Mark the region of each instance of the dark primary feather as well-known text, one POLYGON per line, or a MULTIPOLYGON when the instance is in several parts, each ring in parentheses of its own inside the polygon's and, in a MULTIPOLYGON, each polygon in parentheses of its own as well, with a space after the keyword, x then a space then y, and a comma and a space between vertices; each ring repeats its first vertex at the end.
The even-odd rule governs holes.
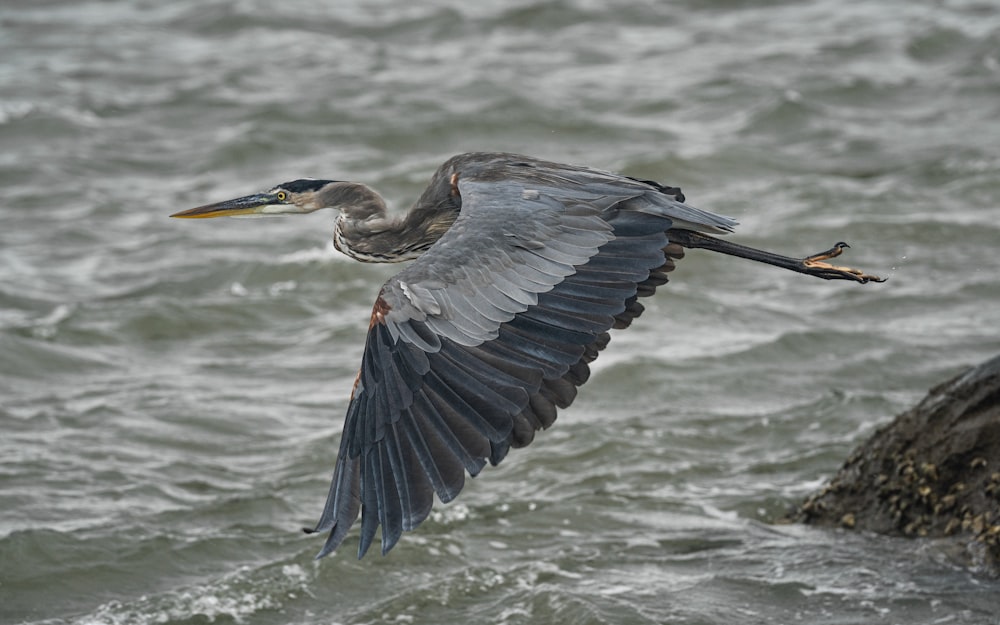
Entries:
POLYGON ((330 532, 320 557, 339 547, 360 512, 362 517, 359 558, 368 550, 380 526, 382 554, 429 515, 435 493, 444 503, 455 498, 463 487, 466 473, 475 477, 488 462, 499 463, 511 448, 530 444, 536 431, 552 425, 558 408, 567 407, 589 375, 589 364, 609 341, 609 329, 627 327, 643 310, 636 298, 652 294, 684 253, 669 241, 672 226, 715 232, 732 230, 734 221, 684 205, 672 188, 591 169, 554 164, 511 155, 467 154, 451 159, 439 169, 418 205, 440 203, 442 194, 460 194, 462 212, 437 243, 383 286, 373 315, 356 386, 349 405, 329 497, 315 532, 330 532))

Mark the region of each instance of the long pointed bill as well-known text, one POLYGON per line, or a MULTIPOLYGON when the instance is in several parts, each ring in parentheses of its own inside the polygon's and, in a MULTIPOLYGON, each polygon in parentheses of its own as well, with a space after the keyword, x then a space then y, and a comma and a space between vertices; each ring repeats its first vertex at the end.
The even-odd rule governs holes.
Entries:
POLYGON ((227 216, 238 216, 272 214, 295 212, 295 207, 287 204, 283 204, 272 194, 261 193, 198 207, 174 213, 169 217, 184 218, 209 218, 227 216))

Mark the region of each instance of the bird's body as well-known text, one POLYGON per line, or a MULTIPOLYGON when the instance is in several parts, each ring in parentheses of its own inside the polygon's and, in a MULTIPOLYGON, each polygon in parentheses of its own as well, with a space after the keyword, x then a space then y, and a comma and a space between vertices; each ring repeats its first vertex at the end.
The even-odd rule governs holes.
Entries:
POLYGON ((373 309, 361 367, 352 392, 328 501, 314 532, 329 532, 321 557, 337 548, 360 513, 362 517, 359 557, 367 551, 380 525, 383 554, 429 515, 435 493, 446 503, 459 494, 466 474, 476 476, 487 462, 499 463, 511 448, 530 444, 536 431, 551 425, 558 409, 567 407, 589 375, 589 364, 608 343, 610 329, 627 327, 644 309, 637 299, 652 294, 687 248, 706 248, 829 279, 879 280, 856 270, 828 265, 823 260, 838 255, 844 246, 804 259, 793 259, 728 243, 709 235, 730 232, 737 222, 687 205, 679 189, 598 170, 501 153, 469 153, 451 158, 439 168, 410 212, 392 217, 380 195, 359 183, 304 179, 277 186, 269 192, 177 213, 179 217, 306 212, 328 207, 340 209, 333 238, 338 250, 365 262, 413 261, 381 287, 373 309))

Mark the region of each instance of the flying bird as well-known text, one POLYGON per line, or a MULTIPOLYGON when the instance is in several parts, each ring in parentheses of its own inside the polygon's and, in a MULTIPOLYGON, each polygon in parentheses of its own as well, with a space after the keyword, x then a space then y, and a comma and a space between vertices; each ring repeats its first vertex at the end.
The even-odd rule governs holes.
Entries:
POLYGON ((688 249, 699 248, 756 261, 821 278, 881 282, 882 278, 826 262, 848 247, 844 242, 816 255, 796 259, 728 242, 713 236, 731 232, 737 221, 687 205, 679 188, 601 170, 503 153, 467 153, 450 158, 434 173, 427 188, 408 212, 393 216, 380 194, 358 182, 300 179, 278 185, 265 192, 182 211, 170 216, 188 218, 309 213, 326 208, 339 209, 332 240, 339 251, 362 262, 411 262, 382 286, 373 306, 363 357, 350 399, 328 498, 317 525, 305 531, 328 533, 318 558, 336 550, 361 514, 359 559, 368 551, 380 526, 382 555, 429 516, 435 492, 442 502, 452 501, 463 489, 466 473, 476 477, 487 463, 498 464, 512 447, 528 446, 538 430, 552 426, 559 408, 567 408, 590 373, 589 365, 608 344, 610 330, 625 328, 644 311, 639 299, 653 294, 688 249))

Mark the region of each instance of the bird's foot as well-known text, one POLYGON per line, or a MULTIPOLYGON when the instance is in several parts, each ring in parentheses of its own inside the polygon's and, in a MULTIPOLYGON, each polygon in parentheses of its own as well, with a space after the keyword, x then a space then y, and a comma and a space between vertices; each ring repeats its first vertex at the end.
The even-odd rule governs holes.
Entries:
POLYGON ((844 279, 853 280, 863 284, 870 282, 886 282, 885 278, 868 274, 854 268, 829 264, 824 261, 840 256, 844 249, 851 247, 846 242, 838 242, 835 246, 828 250, 806 257, 801 260, 803 272, 825 279, 844 279))

